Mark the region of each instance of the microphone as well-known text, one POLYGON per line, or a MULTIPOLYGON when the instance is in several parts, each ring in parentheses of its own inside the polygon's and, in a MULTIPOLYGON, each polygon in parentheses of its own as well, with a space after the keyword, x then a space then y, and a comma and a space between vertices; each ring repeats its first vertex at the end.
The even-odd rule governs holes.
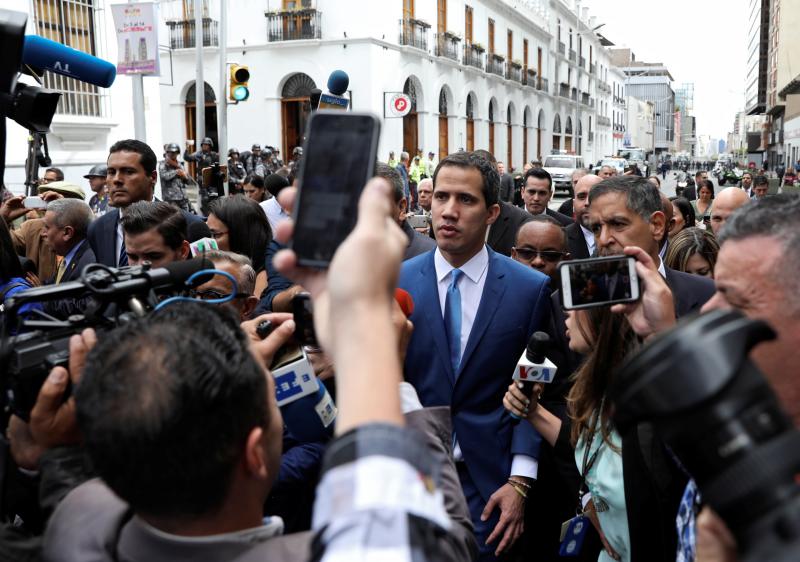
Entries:
POLYGON ((327 85, 329 93, 322 93, 319 99, 318 108, 322 109, 348 110, 349 100, 344 94, 349 86, 349 77, 346 72, 339 70, 335 70, 330 74, 327 85))
MULTIPOLYGON (((545 357, 545 353, 550 344, 550 339, 547 333, 540 331, 533 333, 525 350, 519 360, 514 373, 513 380, 523 382, 522 392, 529 399, 532 395, 534 383, 551 383, 554 379, 558 367, 545 357)), ((513 424, 518 423, 522 419, 511 413, 513 424)))
POLYGON ((288 349, 279 359, 279 366, 274 365, 271 369, 275 384, 277 404, 287 427, 294 437, 303 442, 325 441, 333 436, 334 424, 338 411, 324 384, 315 376, 313 368, 301 346, 295 346, 288 349))
POLYGON ((113 84, 116 76, 116 67, 112 63, 66 46, 54 41, 35 35, 25 35, 22 56, 22 63, 37 69, 47 70, 101 87, 108 88, 113 84))
POLYGON ((192 258, 210 251, 214 251, 219 250, 217 242, 213 237, 210 229, 205 222, 197 221, 189 225, 187 232, 192 258))
POLYGON ((398 303, 406 318, 408 318, 413 314, 414 310, 414 302, 412 296, 406 290, 399 288, 395 288, 395 299, 398 303))

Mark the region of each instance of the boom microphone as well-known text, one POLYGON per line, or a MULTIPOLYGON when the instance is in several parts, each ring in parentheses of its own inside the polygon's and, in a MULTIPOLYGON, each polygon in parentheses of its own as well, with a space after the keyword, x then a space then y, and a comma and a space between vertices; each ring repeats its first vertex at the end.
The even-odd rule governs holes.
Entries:
POLYGON ((335 70, 330 75, 327 84, 329 93, 322 93, 319 100, 318 109, 326 109, 347 110, 349 105, 349 99, 344 95, 349 86, 349 77, 346 72, 339 70, 335 70))
POLYGON ((116 75, 116 66, 104 60, 66 46, 54 41, 35 35, 26 35, 23 46, 22 63, 37 69, 47 70, 55 73, 73 78, 83 82, 106 88, 110 87, 114 82, 116 75))
MULTIPOLYGON (((522 392, 528 399, 532 395, 534 383, 551 383, 554 379, 557 368, 550 360, 545 357, 545 353, 550 343, 550 337, 544 332, 538 331, 533 333, 526 348, 518 362, 514 373, 513 380, 523 382, 522 392)), ((512 413, 513 423, 517 423, 520 419, 512 413)))

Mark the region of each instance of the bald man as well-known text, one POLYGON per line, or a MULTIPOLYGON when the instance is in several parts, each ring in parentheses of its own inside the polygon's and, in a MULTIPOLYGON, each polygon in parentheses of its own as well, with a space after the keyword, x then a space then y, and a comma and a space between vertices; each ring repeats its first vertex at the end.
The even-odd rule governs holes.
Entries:
POLYGON ((588 195, 592 186, 602 181, 601 177, 589 174, 581 177, 575 185, 573 201, 574 223, 566 227, 568 247, 572 259, 584 259, 592 256, 595 250, 595 239, 593 233, 588 227, 588 195))
POLYGON ((729 216, 737 209, 749 201, 748 195, 746 191, 736 186, 726 188, 719 192, 715 198, 711 213, 711 229, 716 237, 724 225, 729 216))

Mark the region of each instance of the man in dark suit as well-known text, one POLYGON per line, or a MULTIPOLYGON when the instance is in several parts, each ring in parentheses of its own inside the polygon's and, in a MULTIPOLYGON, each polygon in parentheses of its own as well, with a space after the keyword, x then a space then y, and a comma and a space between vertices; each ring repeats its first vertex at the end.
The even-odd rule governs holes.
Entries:
POLYGON ((497 161, 497 167, 500 178, 500 183, 499 200, 510 203, 513 201, 514 193, 514 181, 512 175, 506 172, 505 166, 503 162, 497 161))
POLYGON ((583 175, 575 185, 573 201, 574 221, 566 227, 567 242, 571 259, 585 259, 591 257, 595 251, 595 243, 594 236, 589 228, 588 201, 589 192, 592 186, 602 181, 602 178, 595 175, 583 175))
POLYGON ((91 209, 85 202, 75 199, 65 199, 56 199, 49 203, 43 219, 44 224, 41 235, 43 240, 54 252, 60 259, 55 276, 45 282, 56 284, 78 279, 84 266, 95 262, 95 256, 86 240, 87 232, 93 217, 91 209))
POLYGON ((449 405, 453 413, 454 456, 481 552, 480 560, 493 560, 511 547, 521 534, 526 491, 537 475, 540 436, 523 424, 513 427, 502 405, 502 396, 530 335, 545 326, 548 314, 549 283, 545 275, 489 250, 485 244, 486 230, 501 214, 498 203, 499 175, 490 161, 474 153, 453 153, 441 161, 434 177, 432 216, 438 249, 403 263, 398 285, 412 295, 416 306, 410 319, 415 325, 404 366, 405 379, 415 387, 424 406, 449 405))
POLYGON ((519 230, 521 226, 532 219, 532 215, 526 211, 503 201, 499 201, 500 211, 498 218, 489 228, 487 244, 490 248, 496 252, 506 256, 511 256, 512 247, 514 246, 516 234, 519 230))
MULTIPOLYGON (((139 201, 152 201, 157 175, 157 157, 148 145, 138 140, 129 139, 116 142, 111 148, 107 163, 107 182, 109 189, 110 203, 115 209, 109 211, 91 224, 88 233, 89 242, 98 262, 111 267, 123 267, 129 264, 121 223, 121 218, 130 204, 139 201)), ((203 220, 182 210, 187 223, 203 220)))
POLYGON ((550 175, 546 170, 538 168, 531 168, 525 175, 522 190, 522 197, 527 211, 533 215, 538 215, 544 213, 552 217, 565 227, 572 223, 572 218, 550 209, 548 205, 554 193, 552 179, 550 175))

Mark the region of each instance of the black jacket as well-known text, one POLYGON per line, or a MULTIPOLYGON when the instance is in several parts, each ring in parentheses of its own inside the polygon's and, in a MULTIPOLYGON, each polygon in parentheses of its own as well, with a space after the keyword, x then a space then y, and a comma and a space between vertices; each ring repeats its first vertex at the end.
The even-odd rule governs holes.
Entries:
POLYGON ((567 238, 568 250, 570 254, 570 259, 585 259, 590 257, 589 247, 588 247, 582 230, 579 224, 574 222, 565 228, 567 238))
POLYGON ((514 246, 517 232, 522 225, 532 219, 532 215, 524 210, 502 201, 500 203, 500 214, 494 224, 490 227, 487 243, 490 248, 497 252, 506 256, 510 256, 512 247, 514 246))

